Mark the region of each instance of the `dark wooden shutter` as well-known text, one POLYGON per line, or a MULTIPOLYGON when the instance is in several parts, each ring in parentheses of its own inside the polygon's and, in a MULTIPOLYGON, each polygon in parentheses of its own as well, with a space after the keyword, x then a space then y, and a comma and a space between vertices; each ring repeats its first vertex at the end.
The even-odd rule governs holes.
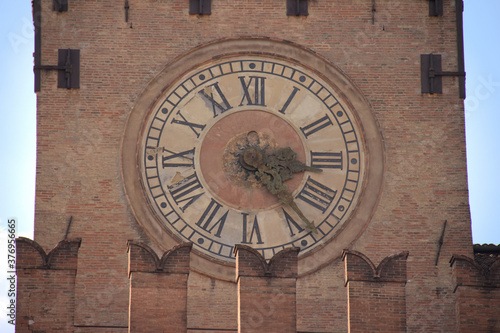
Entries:
POLYGON ((68 0, 53 0, 53 10, 59 12, 68 11, 68 0))
POLYGON ((189 4, 190 6, 189 10, 189 14, 208 15, 211 14, 211 0, 189 0, 189 4))
POLYGON ((442 93, 442 78, 441 74, 442 70, 442 66, 441 55, 427 54, 421 54, 421 92, 433 94, 434 93, 442 93))
POLYGON ((61 68, 58 72, 58 88, 64 88, 71 89, 80 88, 79 84, 80 72, 80 50, 76 49, 58 49, 58 67, 61 68))
POLYGON ((290 16, 307 16, 308 14, 308 0, 287 0, 287 15, 290 16))

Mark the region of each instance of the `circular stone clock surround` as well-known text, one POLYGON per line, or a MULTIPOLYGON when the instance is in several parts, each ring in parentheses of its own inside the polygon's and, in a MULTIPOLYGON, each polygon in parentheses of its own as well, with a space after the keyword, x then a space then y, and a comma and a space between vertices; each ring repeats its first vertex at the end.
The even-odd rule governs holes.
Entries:
MULTIPOLYGON (((380 132, 369 104, 355 85, 337 68, 316 54, 291 43, 264 39, 234 39, 215 42, 195 49, 166 66, 150 83, 140 95, 129 115, 122 141, 122 174, 126 195, 134 215, 144 230, 157 246, 165 251, 177 244, 180 240, 162 227, 157 221, 158 217, 150 208, 141 183, 139 164, 140 155, 138 144, 143 133, 144 120, 153 106, 163 94, 166 88, 171 86, 180 77, 197 66, 209 63, 214 60, 232 56, 255 55, 284 60, 307 68, 328 83, 358 117, 357 122, 363 135, 365 150, 365 170, 363 187, 357 206, 349 218, 329 241, 319 246, 305 255, 299 258, 299 275, 308 274, 322 267, 341 255, 342 250, 349 247, 359 236, 369 222, 378 201, 383 175, 383 147, 380 132)), ((219 279, 234 281, 234 265, 212 259, 195 252, 192 255, 191 265, 192 269, 219 279)))

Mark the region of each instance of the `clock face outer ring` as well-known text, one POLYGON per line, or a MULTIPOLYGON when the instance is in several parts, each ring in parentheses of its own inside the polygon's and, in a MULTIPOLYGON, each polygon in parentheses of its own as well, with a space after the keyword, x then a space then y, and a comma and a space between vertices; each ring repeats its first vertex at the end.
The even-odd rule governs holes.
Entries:
MULTIPOLYGON (((167 251, 182 241, 163 228, 157 221, 157 217, 150 207, 141 180, 140 161, 142 157, 140 144, 144 129, 144 122, 151 110, 169 87, 176 83, 179 78, 195 68, 208 64, 215 59, 246 56, 268 57, 294 63, 309 70, 326 82, 353 112, 361 132, 365 153, 364 179, 357 205, 349 217, 329 240, 299 258, 299 276, 314 272, 340 256, 343 249, 347 248, 358 238, 369 223, 379 199, 382 185, 384 166, 383 142, 377 122, 369 104, 361 92, 338 68, 319 56, 295 44, 267 39, 231 39, 208 44, 197 48, 170 63, 153 79, 139 96, 128 117, 122 140, 122 177, 126 196, 134 216, 148 236, 161 251, 167 251)), ((191 257, 191 268, 200 273, 224 280, 233 281, 235 276, 234 265, 213 259, 193 250, 191 257)))

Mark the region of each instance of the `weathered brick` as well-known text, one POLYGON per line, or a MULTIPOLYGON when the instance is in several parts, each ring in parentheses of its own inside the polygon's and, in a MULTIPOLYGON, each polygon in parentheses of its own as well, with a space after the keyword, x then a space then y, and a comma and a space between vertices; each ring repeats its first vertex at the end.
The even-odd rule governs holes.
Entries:
MULTIPOLYGON (((408 332, 454 332, 464 323, 457 321, 467 311, 460 299, 467 289, 479 299, 471 313, 481 313, 481 325, 491 319, 489 310, 479 311, 494 300, 487 298, 483 284, 456 286, 452 270, 448 264, 449 257, 472 256, 469 206, 468 201, 463 100, 458 97, 458 78, 443 77, 443 94, 429 95, 420 93, 420 54, 442 54, 444 71, 455 71, 457 67, 455 1, 445 0, 443 17, 428 16, 429 2, 423 0, 375 1, 376 11, 372 11, 372 0, 327 0, 309 1, 309 16, 286 16, 286 0, 212 0, 212 15, 188 15, 189 0, 167 0, 131 1, 126 23, 123 0, 93 1, 69 1, 69 11, 60 13, 52 10, 52 0, 41 0, 42 65, 56 65, 58 49, 72 48, 81 50, 80 89, 58 89, 56 71, 41 71, 41 90, 37 94, 37 159, 35 220, 35 246, 18 245, 18 263, 32 268, 19 271, 20 290, 26 290, 24 284, 41 291, 41 281, 48 284, 47 292, 20 296, 18 313, 24 326, 30 311, 61 310, 47 295, 58 290, 56 284, 68 292, 61 301, 67 311, 60 314, 62 319, 46 330, 70 331, 65 322, 71 318, 74 332, 127 332, 129 328, 131 285, 140 286, 156 306, 158 316, 164 310, 154 292, 171 283, 166 276, 184 273, 188 264, 179 252, 164 261, 152 253, 164 253, 176 244, 158 246, 143 230, 129 204, 123 183, 122 150, 123 133, 132 110, 140 95, 165 67, 196 49, 238 39, 286 43, 302 50, 308 50, 335 66, 350 80, 370 106, 383 140, 383 172, 375 209, 366 221, 366 227, 358 234, 344 227, 352 239, 348 251, 364 255, 352 256, 342 266, 340 253, 327 253, 328 259, 315 270, 294 277, 296 263, 280 260, 270 264, 248 259, 247 266, 240 266, 242 280, 254 285, 257 293, 282 288, 288 292, 291 285, 278 286, 274 280, 297 280, 294 302, 269 302, 256 313, 267 318, 273 305, 273 317, 295 316, 297 332, 348 332, 352 310, 348 304, 348 295, 358 296, 359 319, 375 321, 377 315, 394 314, 398 325, 404 322, 408 332), (62 248, 49 259, 44 253, 64 239, 69 215, 74 217, 68 236, 82 238, 77 259, 73 249, 62 248), (388 313, 369 311, 360 300, 369 300, 388 313), (439 256, 437 252, 444 220, 448 222, 439 256), (404 260, 390 255, 407 250, 411 255, 404 260), (383 295, 395 301, 392 308, 383 295), (373 262, 382 263, 378 271, 373 262), (406 311, 399 312, 404 301, 406 311), (401 286, 404 274, 407 284, 401 286)), ((187 329, 196 332, 238 329, 238 284, 234 281, 191 271, 187 280, 187 329)), ((152 320, 156 312, 137 312, 152 320)), ((274 54, 271 46, 265 53, 274 54)), ((379 158, 369 153, 368 159, 379 158)), ((158 233, 167 232, 158 226, 158 233)))

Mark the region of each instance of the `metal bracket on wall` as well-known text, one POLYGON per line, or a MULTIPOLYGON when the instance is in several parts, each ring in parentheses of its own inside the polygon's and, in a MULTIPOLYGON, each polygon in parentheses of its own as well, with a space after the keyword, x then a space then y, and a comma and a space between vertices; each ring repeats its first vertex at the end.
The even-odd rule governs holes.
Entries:
POLYGON ((444 242, 444 237, 447 224, 447 220, 445 220, 443 226, 440 238, 438 242, 438 248, 436 257, 435 262, 435 266, 439 265, 438 264, 441 251, 442 246, 444 242))
POLYGON ((54 66, 48 65, 34 65, 35 74, 41 70, 58 70, 58 88, 65 88, 70 89, 75 88, 79 88, 80 68, 80 50, 76 49, 58 49, 58 65, 54 66))
POLYGON ((128 22, 129 18, 129 11, 130 7, 129 2, 128 0, 125 0, 124 6, 125 14, 125 22, 128 22))
MULTIPOLYGON (((424 93, 434 94, 435 93, 442 93, 442 76, 457 76, 460 78, 465 78, 465 72, 442 72, 442 60, 441 55, 427 54, 421 54, 421 92, 424 93)), ((465 97, 459 96, 463 99, 465 97)))
POLYGON ((372 6, 371 10, 372 18, 372 26, 375 22, 375 15, 376 9, 375 4, 375 0, 372 0, 372 6))
POLYGON ((53 10, 59 12, 68 11, 68 0, 53 0, 53 10))

